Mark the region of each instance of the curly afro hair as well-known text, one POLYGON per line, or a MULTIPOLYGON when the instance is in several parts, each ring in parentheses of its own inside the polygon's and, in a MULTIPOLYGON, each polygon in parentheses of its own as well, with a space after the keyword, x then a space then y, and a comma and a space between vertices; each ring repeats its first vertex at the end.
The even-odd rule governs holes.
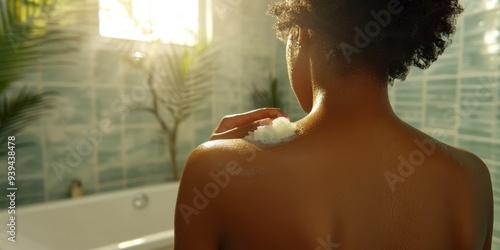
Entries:
POLYGON ((457 0, 283 0, 271 6, 268 13, 278 18, 274 26, 280 39, 285 41, 291 29, 298 26, 309 29, 311 33, 325 42, 324 53, 328 62, 338 59, 343 60, 344 65, 348 65, 353 60, 361 58, 380 68, 384 69, 390 84, 396 79, 405 80, 411 65, 424 69, 428 68, 444 51, 451 42, 451 38, 455 30, 456 19, 464 10, 457 0))

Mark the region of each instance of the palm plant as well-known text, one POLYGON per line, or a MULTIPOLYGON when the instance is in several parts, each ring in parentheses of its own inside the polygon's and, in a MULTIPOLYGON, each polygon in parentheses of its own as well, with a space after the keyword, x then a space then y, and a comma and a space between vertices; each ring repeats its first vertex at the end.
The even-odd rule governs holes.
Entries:
MULTIPOLYGON (((57 2, 53 0, 0 0, 0 54, 2 58, 0 62, 0 138, 1 142, 8 136, 14 135, 43 115, 43 111, 50 108, 54 94, 53 92, 35 93, 25 88, 14 97, 8 97, 5 92, 14 82, 22 79, 27 73, 35 71, 38 63, 51 64, 57 64, 61 62, 47 60, 49 55, 65 53, 76 50, 68 41, 74 41, 79 39, 79 35, 71 34, 57 27, 55 20, 49 20, 49 14, 54 12, 57 2), (60 44, 57 48, 51 49, 45 46, 54 43, 60 44)), ((4 149, 1 148, 0 155, 2 155, 4 149)))
MULTIPOLYGON (((140 67, 147 72, 147 84, 152 96, 152 107, 142 107, 141 110, 152 113, 159 124, 164 140, 168 146, 169 154, 172 164, 172 172, 174 180, 180 180, 177 159, 177 142, 180 125, 184 122, 191 116, 198 111, 202 103, 211 90, 212 86, 212 80, 217 68, 217 64, 215 60, 218 49, 212 45, 201 43, 193 47, 181 46, 163 45, 158 43, 153 47, 165 49, 160 52, 149 53, 155 56, 149 59, 149 63, 143 62, 139 63, 140 67)), ((134 62, 139 62, 148 58, 135 58, 134 62)))

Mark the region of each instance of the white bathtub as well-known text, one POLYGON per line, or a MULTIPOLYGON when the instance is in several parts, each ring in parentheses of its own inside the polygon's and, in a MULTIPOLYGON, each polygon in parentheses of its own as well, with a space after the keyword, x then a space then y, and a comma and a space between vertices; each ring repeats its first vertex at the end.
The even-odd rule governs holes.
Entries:
POLYGON ((30 206, 21 207, 16 210, 16 243, 8 241, 6 237, 7 225, 9 223, 7 211, 2 211, 0 215, 0 222, 3 228, 0 232, 0 249, 5 250, 113 250, 121 249, 126 250, 164 250, 173 248, 174 211, 178 187, 178 182, 89 196, 74 200, 68 200, 30 206), (145 194, 148 198, 148 204, 142 209, 136 208, 133 204, 134 197, 138 194, 145 194))

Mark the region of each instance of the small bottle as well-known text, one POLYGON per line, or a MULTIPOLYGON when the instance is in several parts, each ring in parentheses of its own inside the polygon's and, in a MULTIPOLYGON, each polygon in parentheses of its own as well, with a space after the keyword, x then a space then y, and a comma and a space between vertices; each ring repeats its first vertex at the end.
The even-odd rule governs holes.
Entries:
POLYGON ((71 184, 70 191, 70 197, 73 199, 77 198, 82 197, 84 192, 83 193, 83 189, 82 182, 78 179, 73 179, 71 184))

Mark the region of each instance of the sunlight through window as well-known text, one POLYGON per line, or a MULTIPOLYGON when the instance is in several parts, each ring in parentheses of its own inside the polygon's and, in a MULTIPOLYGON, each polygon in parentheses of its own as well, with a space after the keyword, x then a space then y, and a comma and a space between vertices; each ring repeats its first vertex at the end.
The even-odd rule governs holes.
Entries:
POLYGON ((165 43, 179 44, 191 46, 195 44, 199 28, 198 9, 198 0, 100 0, 100 9, 99 13, 100 25, 99 31, 101 36, 108 37, 144 41, 160 40, 165 43))

